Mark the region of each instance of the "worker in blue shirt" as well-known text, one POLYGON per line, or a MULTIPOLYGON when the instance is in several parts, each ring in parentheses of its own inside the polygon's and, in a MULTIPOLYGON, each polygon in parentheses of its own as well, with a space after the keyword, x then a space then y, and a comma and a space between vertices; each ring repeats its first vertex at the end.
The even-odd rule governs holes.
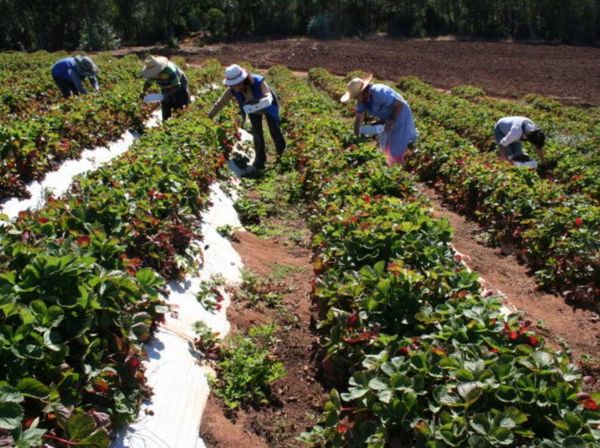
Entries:
POLYGON ((360 128, 367 115, 377 118, 384 124, 384 131, 379 135, 380 147, 386 156, 388 165, 392 165, 396 163, 403 163, 407 149, 417 138, 417 133, 411 109, 409 105, 403 97, 393 89, 383 84, 372 83, 372 75, 370 74, 364 78, 354 78, 347 84, 347 90, 339 100, 344 103, 352 99, 356 100, 354 131, 356 135, 360 135, 360 128))
POLYGON ((97 77, 98 71, 98 67, 89 56, 76 56, 61 59, 54 64, 51 71, 52 77, 59 88, 64 98, 67 98, 72 95, 86 94, 87 92, 83 85, 83 80, 88 77, 95 91, 99 90, 99 85, 97 77))

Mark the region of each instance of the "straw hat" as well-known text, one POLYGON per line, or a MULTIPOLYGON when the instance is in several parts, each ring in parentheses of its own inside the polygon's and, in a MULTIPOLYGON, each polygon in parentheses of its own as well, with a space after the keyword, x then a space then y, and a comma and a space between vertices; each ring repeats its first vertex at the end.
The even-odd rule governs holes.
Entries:
POLYGON ((373 76, 372 74, 368 74, 365 78, 360 78, 358 77, 351 80, 347 85, 347 90, 339 100, 343 103, 348 102, 351 98, 355 98, 368 86, 371 81, 373 76))
POLYGON ((248 72, 237 64, 234 64, 227 67, 225 71, 225 78, 222 83, 227 86, 233 86, 238 84, 242 82, 248 76, 248 72))
POLYGON ((144 66, 141 72, 141 76, 147 79, 156 78, 167 66, 169 61, 166 57, 160 56, 148 56, 144 61, 144 66))

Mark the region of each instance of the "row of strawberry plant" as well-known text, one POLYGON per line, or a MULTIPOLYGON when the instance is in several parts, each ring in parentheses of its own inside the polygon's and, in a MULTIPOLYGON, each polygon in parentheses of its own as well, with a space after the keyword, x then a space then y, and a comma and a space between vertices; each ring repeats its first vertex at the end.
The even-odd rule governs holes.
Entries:
POLYGON ((132 74, 131 63, 120 68, 128 75, 111 88, 104 89, 100 92, 68 99, 61 102, 57 108, 42 114, 35 114, 28 118, 12 120, 8 123, 0 124, 0 199, 12 196, 26 197, 25 183, 35 179, 39 179, 65 159, 77 157, 83 149, 98 146, 104 146, 121 135, 127 129, 142 129, 144 121, 152 110, 147 106, 143 106, 138 97, 143 82, 132 74))
MULTIPOLYGON (((1 69, 0 84, 0 122, 9 122, 15 119, 24 119, 35 115, 39 115, 61 107, 62 102, 71 100, 63 100, 60 91, 54 82, 50 72, 51 66, 65 54, 48 53, 43 55, 33 55, 18 53, 11 53, 12 58, 12 64, 5 64, 5 68, 1 69), (23 57, 27 58, 27 65, 23 66, 23 57)), ((123 58, 116 58, 106 54, 99 54, 92 57, 100 69, 99 77, 102 90, 109 90, 119 83, 127 80, 140 79, 139 72, 141 63, 136 56, 127 56, 123 58)))
MULTIPOLYGON (((139 103, 139 92, 141 92, 141 81, 137 73, 139 69, 137 59, 132 57, 122 64, 114 76, 114 86, 98 94, 74 98, 60 103, 58 109, 23 120, 13 120, 10 124, 0 125, 0 175, 0 200, 10 196, 26 197, 25 183, 34 179, 40 179, 44 174, 53 169, 63 160, 78 156, 83 148, 105 145, 129 128, 141 129, 151 109, 139 103)), ((223 70, 216 61, 212 61, 201 71, 194 71, 189 72, 191 85, 205 85, 208 78, 218 80, 217 73, 223 70)), ((107 61, 113 62, 118 61, 114 58, 107 61)))
POLYGON ((598 118, 600 118, 600 107, 591 107, 569 106, 560 102, 535 94, 529 94, 517 100, 509 100, 488 96, 482 88, 470 85, 459 85, 449 90, 452 95, 458 96, 477 103, 481 103, 493 107, 502 107, 520 114, 525 114, 537 120, 555 123, 553 127, 563 128, 569 132, 568 129, 573 124, 577 128, 583 126, 587 127, 588 132, 597 134, 598 130, 598 118))
POLYGON ((79 180, 63 199, 51 198, 46 207, 34 213, 23 212, 15 223, 5 222, 0 231, 0 434, 1 445, 29 447, 42 445, 108 447, 110 427, 121 427, 135 418, 140 401, 148 392, 144 385, 144 372, 142 367, 143 343, 166 310, 158 294, 164 279, 178 278, 197 252, 190 247, 191 238, 200 238, 198 216, 207 203, 209 185, 224 162, 223 145, 228 143, 225 133, 206 117, 201 109, 217 98, 215 91, 163 126, 141 137, 127 154, 105 167, 79 180))
MULTIPOLYGON (((600 293, 600 257, 598 243, 600 239, 600 207, 589 204, 588 196, 569 194, 560 186, 540 178, 535 172, 512 167, 498 160, 493 154, 482 154, 466 140, 453 131, 444 129, 426 115, 422 115, 417 111, 418 127, 420 135, 416 150, 408 159, 408 167, 420 174, 422 180, 432 181, 445 198, 465 213, 477 218, 490 233, 491 241, 498 243, 510 243, 517 247, 519 256, 535 270, 537 280, 541 286, 565 291, 569 297, 579 300, 594 301, 600 293)), ((317 81, 319 86, 329 83, 331 96, 335 99, 343 88, 343 82, 322 70, 317 81)))
POLYGON ((310 223, 314 234, 316 285, 314 296, 321 313, 318 328, 324 333, 325 369, 346 393, 332 392, 321 423, 302 438, 312 446, 497 446, 506 445, 559 447, 595 444, 600 440, 596 397, 577 395, 580 390, 579 375, 564 353, 554 353, 543 349, 543 341, 514 317, 502 318, 499 299, 485 296, 475 275, 457 261, 451 247, 451 231, 446 221, 433 219, 421 204, 399 199, 405 195, 379 188, 370 180, 401 169, 385 167, 373 148, 368 159, 379 165, 365 177, 356 175, 369 161, 341 163, 350 154, 369 154, 364 144, 344 146, 347 136, 337 134, 340 127, 349 127, 349 121, 314 115, 333 106, 288 72, 271 71, 272 81, 281 94, 289 130, 293 136, 293 155, 302 180, 316 168, 323 182, 304 184, 306 197, 312 200, 310 223), (313 138, 316 126, 323 142, 313 138), (301 108, 308 102, 310 109, 301 108))
MULTIPOLYGON (((414 78, 405 78, 398 83, 412 107, 420 115, 430 117, 441 125, 455 131, 460 135, 468 139, 483 152, 497 150, 493 135, 493 128, 496 120, 509 113, 517 113, 516 109, 508 111, 505 107, 491 107, 478 103, 474 103, 436 90, 430 86, 414 78)), ((549 132, 550 138, 541 153, 535 157, 540 159, 539 172, 545 177, 564 185, 569 192, 584 192, 596 201, 600 199, 600 155, 595 150, 600 142, 600 135, 586 134, 584 130, 571 126, 572 136, 562 140, 558 133, 562 131, 554 127, 557 123, 542 121, 537 123, 549 132)))

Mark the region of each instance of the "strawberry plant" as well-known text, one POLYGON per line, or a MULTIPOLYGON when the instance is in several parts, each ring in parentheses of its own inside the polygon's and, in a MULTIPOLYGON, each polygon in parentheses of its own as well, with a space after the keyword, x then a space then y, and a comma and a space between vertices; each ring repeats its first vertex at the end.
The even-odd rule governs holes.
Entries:
MULTIPOLYGON (((451 231, 445 221, 434 220, 420 202, 415 202, 409 176, 404 172, 402 188, 386 188, 387 182, 370 184, 369 180, 378 170, 387 173, 380 180, 397 173, 383 164, 373 148, 373 161, 363 161, 357 166, 345 163, 344 153, 354 153, 362 144, 347 140, 334 122, 350 127, 350 122, 334 118, 321 119, 309 116, 293 96, 300 91, 311 110, 329 102, 281 69, 270 71, 271 81, 283 94, 294 146, 289 156, 295 159, 308 210, 313 237, 315 282, 312 295, 320 317, 317 327, 322 333, 322 368, 325 375, 342 393, 332 390, 319 424, 300 438, 310 446, 549 446, 598 444, 596 396, 580 396, 580 373, 570 364, 567 353, 546 351, 543 340, 532 331, 528 322, 500 313, 500 300, 482 291, 477 275, 465 269, 451 250, 451 231), (323 144, 316 140, 306 144, 313 134, 318 124, 323 144), (312 170, 318 170, 319 183, 312 178, 312 170)), ((478 201, 478 190, 473 189, 473 201, 478 201)))

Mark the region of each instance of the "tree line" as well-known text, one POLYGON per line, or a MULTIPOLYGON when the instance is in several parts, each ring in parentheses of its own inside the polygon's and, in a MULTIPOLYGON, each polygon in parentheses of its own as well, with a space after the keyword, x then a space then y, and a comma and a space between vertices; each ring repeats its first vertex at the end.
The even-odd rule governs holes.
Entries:
POLYGON ((176 45, 181 37, 191 32, 204 31, 207 39, 232 39, 254 36, 307 35, 317 37, 328 37, 384 33, 391 36, 422 37, 452 34, 465 37, 534 39, 549 42, 599 45, 600 39, 600 0, 303 0, 32 0, 0 0, 0 49, 33 50, 83 49, 92 50, 113 48, 122 44, 143 44, 164 42, 176 45))

